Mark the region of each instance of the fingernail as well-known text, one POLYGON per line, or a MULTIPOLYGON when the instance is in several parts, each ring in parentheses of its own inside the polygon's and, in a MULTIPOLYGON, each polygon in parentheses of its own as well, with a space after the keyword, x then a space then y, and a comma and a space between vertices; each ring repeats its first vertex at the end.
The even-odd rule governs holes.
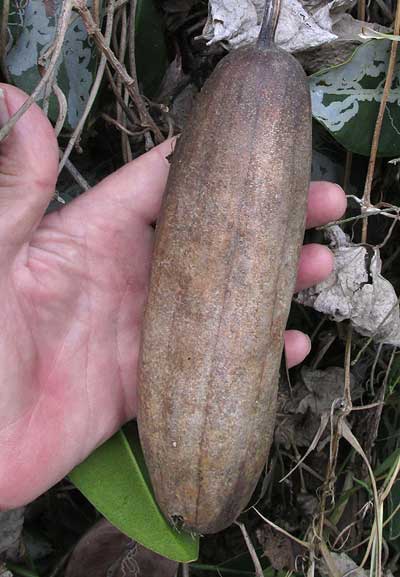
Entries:
POLYGON ((4 126, 8 121, 10 117, 6 101, 5 93, 4 89, 0 88, 0 128, 4 126))

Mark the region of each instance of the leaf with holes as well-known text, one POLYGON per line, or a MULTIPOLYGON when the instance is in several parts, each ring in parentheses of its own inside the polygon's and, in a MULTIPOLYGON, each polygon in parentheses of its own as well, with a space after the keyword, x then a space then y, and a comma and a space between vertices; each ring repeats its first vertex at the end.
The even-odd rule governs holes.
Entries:
MULTIPOLYGON (((63 2, 59 0, 52 2, 43 2, 39 0, 31 0, 25 3, 21 3, 16 0, 11 0, 8 22, 8 48, 5 60, 8 75, 10 80, 17 86, 30 94, 40 81, 43 70, 40 62, 47 63, 48 59, 43 58, 51 52, 56 32, 57 21, 60 15, 63 2)), ((85 27, 81 19, 74 16, 67 31, 64 41, 61 56, 57 64, 55 75, 57 83, 66 98, 67 108, 66 127, 75 128, 86 104, 92 84, 97 64, 97 51, 93 45, 89 44, 85 27)), ((57 119, 59 106, 53 96, 50 100, 49 116, 53 120, 57 119)))
MULTIPOLYGON (((5 66, 8 80, 29 94, 31 94, 39 82, 43 73, 43 67, 47 65, 55 39, 56 29, 63 1, 45 2, 37 0, 21 3, 16 0, 10 0, 7 31, 5 66)), ((60 57, 55 70, 55 77, 58 87, 65 97, 67 108, 67 114, 64 128, 71 129, 76 127, 87 103, 94 80, 99 60, 99 52, 94 43, 89 39, 82 19, 74 12, 63 43, 60 57)), ((167 66, 167 59, 163 20, 153 1, 141 0, 137 2, 136 35, 136 60, 138 69, 139 81, 148 96, 152 96, 159 86, 167 66)), ((49 100, 49 117, 53 122, 57 119, 59 112, 59 103, 53 95, 49 100)), ((100 13, 102 13, 102 2, 100 2, 100 13)), ((3 4, 0 0, 0 10, 3 4)))
MULTIPOLYGON (((340 65, 310 76, 310 84, 313 115, 324 127, 328 129, 335 139, 349 151, 368 156, 370 152, 374 129, 384 86, 391 44, 388 40, 374 40, 364 44, 356 50, 350 60, 340 65)), ((400 154, 400 55, 398 52, 392 86, 389 95, 384 117, 378 151, 379 156, 392 157, 400 154)))

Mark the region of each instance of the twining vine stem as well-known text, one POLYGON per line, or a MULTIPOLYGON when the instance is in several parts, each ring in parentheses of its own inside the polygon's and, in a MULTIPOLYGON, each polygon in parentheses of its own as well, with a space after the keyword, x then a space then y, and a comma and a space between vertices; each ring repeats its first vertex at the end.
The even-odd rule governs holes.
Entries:
MULTIPOLYGON (((368 168, 363 195, 362 212, 365 212, 371 208, 371 191, 379 142, 383 122, 384 114, 389 94, 392 84, 397 55, 398 41, 392 41, 391 49, 384 88, 377 118, 374 131, 368 168)), ((397 2, 393 34, 398 36, 400 32, 400 0, 397 2)), ((367 234, 368 220, 366 217, 363 221, 361 242, 366 243, 367 239, 367 234)))

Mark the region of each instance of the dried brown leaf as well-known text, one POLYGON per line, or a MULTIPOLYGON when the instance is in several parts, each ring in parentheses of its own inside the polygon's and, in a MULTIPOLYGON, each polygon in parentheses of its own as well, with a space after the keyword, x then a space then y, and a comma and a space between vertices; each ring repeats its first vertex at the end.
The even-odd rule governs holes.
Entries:
POLYGON ((0 513, 0 554, 5 554, 9 558, 17 557, 20 541, 24 520, 24 515, 25 507, 12 510, 0 513))
POLYGON ((103 519, 99 522, 83 536, 75 548, 68 564, 65 577, 137 577, 174 577, 178 567, 178 563, 165 558, 149 550, 132 540, 110 524, 107 520, 103 519))
MULTIPOLYGON (((370 574, 369 571, 359 568, 355 562, 345 553, 339 553, 331 552, 330 554, 333 559, 338 570, 340 574, 340 576, 344 576, 348 574, 352 577, 369 577, 370 574)), ((318 563, 318 570, 322 577, 332 577, 331 573, 324 562, 321 559, 318 563)), ((384 572, 384 577, 394 577, 390 570, 384 572)))
POLYGON ((300 292, 297 296, 298 302, 328 315, 333 319, 339 322, 347 319, 351 320, 355 331, 364 336, 372 337, 376 342, 400 346, 400 312, 397 295, 391 283, 381 275, 381 263, 379 249, 375 248, 371 259, 365 246, 352 244, 338 226, 332 226, 328 230, 330 245, 335 257, 335 264, 333 272, 325 281, 311 288, 300 292))
POLYGON ((263 553, 269 560, 274 569, 279 570, 288 569, 293 571, 298 570, 301 563, 301 558, 306 556, 307 549, 285 535, 277 531, 265 523, 262 528, 258 529, 256 533, 258 540, 263 548, 263 553))

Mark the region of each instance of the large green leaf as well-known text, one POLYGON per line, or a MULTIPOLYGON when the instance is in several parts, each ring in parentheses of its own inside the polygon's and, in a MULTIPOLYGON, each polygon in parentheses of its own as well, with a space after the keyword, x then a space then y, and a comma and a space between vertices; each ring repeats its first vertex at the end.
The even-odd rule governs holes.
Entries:
POLYGON ((390 372, 388 380, 387 391, 388 396, 392 394, 396 388, 400 383, 400 357, 398 352, 393 360, 393 363, 390 372))
POLYGON ((136 19, 136 29, 135 44, 137 75, 143 91, 148 97, 152 97, 157 92, 165 73, 168 64, 164 22, 161 14, 154 1, 146 0, 139 0, 137 4, 136 19))
MULTIPOLYGON (((16 0, 11 0, 10 5, 8 28, 11 45, 6 57, 6 66, 13 84, 31 94, 41 78, 38 63, 40 56, 46 53, 53 43, 56 30, 57 21, 62 7, 62 0, 47 3, 40 0, 32 0, 22 4, 16 0)), ((93 43, 89 43, 84 25, 80 18, 74 18, 66 34, 56 76, 58 84, 66 97, 68 106, 66 125, 73 129, 77 124, 86 104, 92 84, 97 63, 97 51, 93 43)), ((54 120, 58 117, 58 105, 53 97, 50 101, 49 117, 54 120)))
POLYGON ((392 517, 385 528, 385 538, 394 546, 397 551, 400 551, 400 513, 398 509, 400 505, 400 481, 396 481, 393 486, 387 500, 386 513, 386 518, 392 517))
MULTIPOLYGON (((374 40, 359 47, 348 61, 343 64, 310 76, 310 84, 313 116, 327 128, 338 142, 351 152, 369 156, 373 134, 384 85, 391 43, 385 40, 374 40)), ((385 112, 379 145, 378 155, 391 157, 400 155, 400 68, 399 64, 400 54, 398 53, 394 77, 385 112)))
MULTIPOLYGON (((21 3, 16 0, 10 0, 10 6, 8 22, 9 47, 5 61, 10 80, 17 86, 30 94, 38 84, 41 77, 38 63, 41 56, 51 47, 55 37, 57 21, 64 0, 49 2, 37 0, 21 3)), ((94 43, 88 39, 86 29, 81 18, 74 14, 64 40, 56 74, 57 84, 66 97, 68 109, 65 128, 75 128, 87 103, 99 59, 99 53, 94 43)), ((136 59, 139 81, 147 96, 152 96, 159 86, 167 66, 167 54, 162 16, 156 8, 154 0, 139 0, 137 4, 136 33, 136 59)), ((50 97, 49 117, 55 122, 58 115, 58 105, 55 98, 50 97)), ((99 4, 102 11, 103 2, 99 4)))
POLYGON ((139 442, 136 427, 130 426, 119 432, 96 450, 81 464, 70 473, 69 477, 75 485, 105 518, 124 533, 148 548, 168 558, 181 562, 189 562, 198 558, 198 539, 182 532, 178 532, 170 526, 158 508, 152 491, 139 442))

